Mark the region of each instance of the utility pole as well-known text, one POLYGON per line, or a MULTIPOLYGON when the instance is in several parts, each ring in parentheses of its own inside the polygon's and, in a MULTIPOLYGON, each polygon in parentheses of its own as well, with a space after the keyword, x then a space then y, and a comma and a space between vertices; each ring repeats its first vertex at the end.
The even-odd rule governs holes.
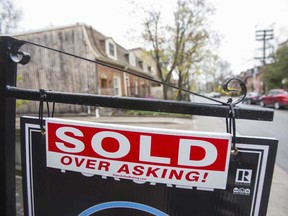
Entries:
POLYGON ((256 33, 256 41, 263 41, 263 55, 264 56, 255 58, 258 59, 262 60, 264 66, 266 64, 266 60, 267 56, 266 55, 266 51, 268 47, 267 46, 267 42, 268 40, 272 40, 273 38, 273 30, 271 29, 268 29, 264 30, 257 30, 256 33))

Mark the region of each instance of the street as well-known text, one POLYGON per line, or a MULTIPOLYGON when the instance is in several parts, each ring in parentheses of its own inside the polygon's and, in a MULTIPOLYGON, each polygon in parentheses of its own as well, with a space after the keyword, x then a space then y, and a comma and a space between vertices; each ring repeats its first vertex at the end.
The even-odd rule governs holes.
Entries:
MULTIPOLYGON (((270 137, 275 138, 279 140, 277 153, 276 160, 276 164, 274 168, 274 172, 270 197, 267 215, 272 216, 288 215, 287 214, 288 211, 286 202, 287 200, 288 184, 287 186, 288 166, 288 148, 287 144, 288 136, 288 109, 282 109, 280 110, 274 110, 274 118, 272 122, 261 121, 241 120, 240 119, 236 120, 236 129, 238 135, 247 136, 251 136, 270 137)), ((216 121, 214 117, 197 116, 193 118, 197 120, 197 125, 195 125, 194 129, 202 131, 207 131, 207 129, 211 123, 216 121)), ((225 131, 225 119, 217 119, 218 125, 217 123, 217 128, 213 128, 218 132, 225 131)), ((197 102, 206 103, 210 103, 212 102, 195 96, 193 101, 197 102)), ((256 109, 261 106, 253 105, 239 104, 239 106, 250 106, 256 109)), ((221 97, 220 100, 225 102, 227 101, 227 97, 221 97)))
MULTIPOLYGON (((287 142, 288 138, 288 109, 281 109, 279 110, 274 110, 274 118, 272 122, 262 121, 243 120, 241 119, 236 120, 236 126, 237 134, 245 136, 251 136, 268 137, 275 138, 279 140, 276 160, 276 164, 280 166, 288 174, 288 146, 287 142)), ((215 103, 208 100, 195 96, 194 96, 194 101, 204 103, 215 103)), ((248 105, 240 103, 239 106, 247 107, 262 108, 258 105, 248 105)), ((219 100, 227 102, 228 97, 221 97, 219 100)), ((223 125, 225 125, 225 122, 223 118, 223 125)), ((202 118, 207 118, 206 116, 202 118)))

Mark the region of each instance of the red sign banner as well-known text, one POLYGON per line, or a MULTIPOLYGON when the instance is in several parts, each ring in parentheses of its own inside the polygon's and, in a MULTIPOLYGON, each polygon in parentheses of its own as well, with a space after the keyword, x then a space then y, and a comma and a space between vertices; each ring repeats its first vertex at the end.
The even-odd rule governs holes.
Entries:
POLYGON ((85 174, 106 176, 117 178, 129 179, 139 182, 151 182, 190 188, 195 187, 225 189, 226 187, 231 145, 231 135, 227 133, 216 133, 194 132, 182 130, 159 129, 140 127, 135 127, 111 124, 93 123, 67 120, 52 118, 46 119, 46 153, 47 167, 78 172, 85 174))

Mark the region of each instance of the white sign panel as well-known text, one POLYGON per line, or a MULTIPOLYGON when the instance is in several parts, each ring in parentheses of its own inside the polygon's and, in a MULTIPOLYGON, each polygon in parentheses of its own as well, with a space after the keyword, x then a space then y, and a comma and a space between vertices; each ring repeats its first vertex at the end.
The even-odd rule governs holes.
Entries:
POLYGON ((53 118, 46 120, 46 145, 47 167, 84 173, 86 174, 108 176, 116 178, 130 179, 135 181, 160 183, 169 184, 186 187, 196 187, 224 189, 226 188, 231 145, 231 135, 224 133, 209 133, 162 129, 155 129, 107 124, 93 123, 66 120, 53 118))

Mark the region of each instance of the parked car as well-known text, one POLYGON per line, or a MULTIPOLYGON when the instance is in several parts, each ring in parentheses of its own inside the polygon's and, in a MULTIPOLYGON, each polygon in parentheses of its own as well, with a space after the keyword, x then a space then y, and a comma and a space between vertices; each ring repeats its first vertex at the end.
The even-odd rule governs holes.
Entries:
POLYGON ((273 89, 269 91, 267 95, 263 95, 261 98, 260 105, 264 107, 265 106, 270 106, 276 108, 274 109, 278 109, 284 107, 288 107, 288 93, 286 90, 282 89, 273 89))
POLYGON ((220 93, 216 92, 212 92, 205 94, 205 96, 213 98, 220 98, 221 97, 220 93))
POLYGON ((250 104, 260 104, 260 99, 262 95, 261 93, 255 92, 250 92, 248 93, 247 94, 245 98, 244 97, 243 103, 250 104))

